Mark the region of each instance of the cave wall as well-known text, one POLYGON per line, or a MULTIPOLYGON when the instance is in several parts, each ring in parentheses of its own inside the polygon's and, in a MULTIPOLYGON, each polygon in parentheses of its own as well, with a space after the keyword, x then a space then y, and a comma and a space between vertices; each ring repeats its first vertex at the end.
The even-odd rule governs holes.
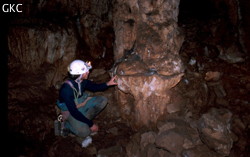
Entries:
POLYGON ((199 26, 202 30, 196 33, 203 33, 198 40, 206 44, 215 46, 219 50, 221 59, 228 60, 226 59, 235 57, 235 62, 242 61, 244 57, 249 56, 249 48, 248 44, 249 40, 247 33, 249 29, 248 25, 248 17, 249 13, 246 8, 249 7, 249 3, 244 0, 229 0, 231 1, 224 0, 220 0, 216 1, 212 0, 206 0, 202 2, 197 0, 188 1, 186 0, 182 0, 180 6, 181 10, 181 14, 179 16, 179 20, 183 23, 189 19, 195 23, 196 19, 204 23, 204 26, 199 26))
MULTIPOLYGON (((11 89, 15 89, 16 93, 25 93, 26 91, 19 92, 17 88, 16 78, 12 75, 21 75, 20 77, 30 75, 29 83, 25 81, 18 83, 30 85, 37 81, 41 84, 40 88, 47 89, 51 87, 57 88, 60 83, 67 74, 67 66, 73 59, 77 58, 87 60, 91 60, 93 65, 102 64, 107 69, 113 62, 113 48, 112 50, 113 33, 111 20, 108 15, 110 6, 109 1, 76 1, 72 2, 66 1, 17 1, 23 4, 22 11, 24 12, 19 14, 15 17, 11 17, 9 24, 8 35, 8 43, 9 51, 8 66, 10 70, 9 79, 11 89), (36 80, 40 77, 43 79, 36 80), (103 61, 108 60, 106 63, 103 61)), ((21 97, 18 94, 14 94, 10 91, 11 95, 9 99, 21 97)), ((27 97, 21 99, 29 100, 30 92, 27 92, 27 97)), ((32 91, 36 95, 40 95, 37 91, 32 91)))
POLYGON ((180 80, 184 70, 181 60, 179 56, 179 51, 183 41, 184 37, 177 25, 178 20, 179 4, 180 1, 151 1, 147 0, 127 1, 117 0, 114 5, 113 13, 114 27, 116 38, 114 48, 116 63, 112 73, 118 75, 118 87, 117 96, 123 118, 129 121, 133 127, 146 125, 147 127, 151 127, 156 122, 159 117, 168 112, 170 112, 167 108, 171 101, 171 97, 168 90, 175 86, 180 80))

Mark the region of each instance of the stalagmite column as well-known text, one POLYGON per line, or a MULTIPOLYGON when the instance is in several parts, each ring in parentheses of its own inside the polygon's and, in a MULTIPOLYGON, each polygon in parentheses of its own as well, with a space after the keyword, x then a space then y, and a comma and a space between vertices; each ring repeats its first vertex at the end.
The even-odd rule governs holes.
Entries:
POLYGON ((179 30, 177 25, 179 6, 179 0, 158 0, 154 1, 150 0, 130 0, 126 1, 122 0, 117 0, 114 4, 113 14, 115 35, 116 37, 114 49, 116 63, 113 69, 113 74, 118 74, 118 90, 117 95, 123 118, 128 120, 132 125, 137 126, 149 125, 155 123, 160 116, 168 112, 167 107, 170 103, 171 97, 168 91, 178 83, 183 75, 184 69, 179 55, 179 51, 183 41, 183 37, 179 30))

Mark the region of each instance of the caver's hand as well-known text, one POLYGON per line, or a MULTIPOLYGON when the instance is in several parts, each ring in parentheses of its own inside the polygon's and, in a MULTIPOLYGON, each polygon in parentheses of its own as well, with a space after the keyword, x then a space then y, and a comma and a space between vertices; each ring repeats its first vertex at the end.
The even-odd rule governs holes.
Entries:
POLYGON ((97 132, 99 129, 98 125, 94 124, 92 125, 94 126, 90 127, 91 132, 92 131, 93 132, 97 132))
POLYGON ((113 85, 117 85, 118 84, 117 81, 117 75, 116 75, 110 79, 111 80, 107 82, 108 87, 109 86, 113 85))

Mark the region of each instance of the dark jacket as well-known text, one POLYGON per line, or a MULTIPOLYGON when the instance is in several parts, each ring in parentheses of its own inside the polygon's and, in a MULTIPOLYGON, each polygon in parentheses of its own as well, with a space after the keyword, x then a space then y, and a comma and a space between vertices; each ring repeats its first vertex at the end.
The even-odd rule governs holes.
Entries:
MULTIPOLYGON (((59 99, 60 103, 65 103, 71 115, 76 119, 80 121, 88 124, 90 128, 93 124, 93 122, 85 117, 82 113, 78 110, 74 101, 75 98, 74 97, 73 89, 71 87, 68 83, 64 83, 61 87, 59 93, 59 99)), ((108 88, 108 87, 106 83, 97 84, 89 80, 83 80, 80 85, 81 85, 81 93, 84 93, 85 90, 88 90, 93 92, 102 91, 108 88)), ((73 85, 78 92, 79 92, 78 84, 73 80, 69 80, 73 85)), ((81 97, 82 95, 78 96, 81 97)))

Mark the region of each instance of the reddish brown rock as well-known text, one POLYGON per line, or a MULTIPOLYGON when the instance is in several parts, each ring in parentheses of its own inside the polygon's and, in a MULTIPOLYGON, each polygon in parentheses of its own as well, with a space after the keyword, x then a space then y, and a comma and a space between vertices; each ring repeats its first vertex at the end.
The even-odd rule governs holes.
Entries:
POLYGON ((179 56, 179 51, 184 38, 177 25, 179 1, 156 1, 152 2, 146 1, 128 1, 118 0, 113 11, 114 19, 114 28, 116 37, 114 48, 115 54, 115 58, 119 63, 114 70, 114 74, 119 75, 118 84, 118 89, 127 94, 124 94, 118 91, 119 103, 122 110, 125 110, 129 113, 123 115, 124 119, 132 119, 136 126, 140 126, 154 124, 160 116, 166 113, 168 104, 171 96, 168 94, 169 90, 179 82, 183 74, 184 68, 181 60, 179 56), (127 100, 133 98, 133 105, 128 105, 127 100))

